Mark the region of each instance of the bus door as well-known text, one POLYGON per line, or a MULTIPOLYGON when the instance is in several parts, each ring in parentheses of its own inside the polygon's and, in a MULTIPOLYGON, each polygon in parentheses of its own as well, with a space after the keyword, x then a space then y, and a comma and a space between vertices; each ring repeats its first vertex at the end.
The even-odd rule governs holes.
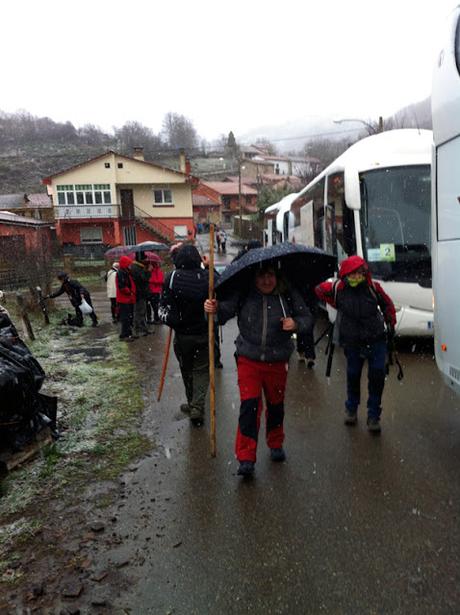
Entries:
POLYGON ((330 253, 338 257, 339 263, 349 256, 356 253, 356 248, 353 211, 346 206, 344 195, 344 172, 339 172, 332 175, 328 176, 327 187, 327 199, 325 207, 324 232, 325 232, 325 250, 330 253))
POLYGON ((288 241, 289 239, 289 226, 290 212, 289 210, 284 213, 283 218, 283 234, 282 241, 288 241))
POLYGON ((300 210, 300 224, 302 241, 305 245, 310 246, 314 246, 315 244, 314 226, 313 219, 314 204, 312 200, 303 206, 300 210))
POLYGON ((325 230, 324 229, 325 237, 325 251, 337 257, 337 241, 336 226, 335 209, 334 204, 327 203, 325 206, 325 214, 324 218, 325 230))
POLYGON ((268 219, 267 222, 267 238, 266 245, 268 246, 272 246, 273 244, 273 232, 274 220, 272 219, 268 219))

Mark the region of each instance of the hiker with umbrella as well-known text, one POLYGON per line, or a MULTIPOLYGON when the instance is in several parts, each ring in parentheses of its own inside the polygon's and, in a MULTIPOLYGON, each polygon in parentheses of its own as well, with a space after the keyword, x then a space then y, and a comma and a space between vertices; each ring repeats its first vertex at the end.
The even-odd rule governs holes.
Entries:
POLYGON ((146 260, 151 264, 151 269, 149 283, 149 293, 147 299, 147 324, 160 324, 158 313, 159 302, 162 290, 164 279, 164 275, 161 269, 161 260, 159 256, 152 252, 146 251, 145 256, 146 260))
POLYGON ((334 260, 319 251, 289 244, 281 244, 268 248, 261 248, 252 250, 227 267, 216 286, 217 299, 205 301, 204 308, 207 313, 217 314, 220 325, 237 315, 239 334, 235 343, 241 404, 235 449, 239 465, 238 474, 247 477, 254 473, 257 449, 257 440, 262 411, 262 391, 266 400, 266 439, 272 461, 285 461, 286 455, 283 447, 284 437, 283 423, 284 417, 284 400, 289 358, 295 348, 291 337, 294 332, 302 333, 310 326, 311 315, 294 283, 307 282, 306 276, 308 272, 301 266, 304 261, 312 267, 324 257, 326 266, 315 279, 324 279, 333 268, 334 260), (300 273, 300 279, 294 279, 300 273))

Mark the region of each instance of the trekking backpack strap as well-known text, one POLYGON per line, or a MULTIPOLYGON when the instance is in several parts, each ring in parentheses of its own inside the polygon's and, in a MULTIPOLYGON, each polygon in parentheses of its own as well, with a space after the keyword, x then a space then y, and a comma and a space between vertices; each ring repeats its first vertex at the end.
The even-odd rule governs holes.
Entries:
POLYGON ((173 272, 172 272, 169 284, 169 289, 172 290, 173 286, 173 282, 175 274, 177 270, 173 270, 173 272))
POLYGON ((338 286, 340 282, 340 279, 338 279, 334 281, 332 288, 332 293, 334 301, 334 308, 337 309, 337 302, 338 286))

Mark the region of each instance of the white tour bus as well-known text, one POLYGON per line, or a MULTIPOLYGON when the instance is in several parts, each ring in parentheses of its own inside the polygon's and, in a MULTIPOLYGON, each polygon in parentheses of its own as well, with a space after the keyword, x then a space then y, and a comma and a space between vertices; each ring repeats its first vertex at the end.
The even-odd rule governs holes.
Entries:
POLYGON ((456 7, 449 20, 448 32, 434 72, 432 98, 433 135, 434 139, 432 173, 432 194, 433 214, 432 238, 434 310, 435 318, 435 354, 437 363, 446 381, 460 395, 460 198, 460 6, 456 7))
POLYGON ((301 191, 290 207, 291 219, 286 240, 318 247, 337 256, 339 263, 348 256, 358 254, 368 261, 373 278, 379 281, 394 301, 397 311, 397 334, 407 336, 433 336, 433 313, 431 279, 431 166, 432 132, 427 130, 403 129, 380 133, 361 140, 349 148, 301 191))
POLYGON ((288 241, 288 237, 289 229, 293 222, 293 217, 290 211, 291 204, 297 197, 299 193, 290 193, 284 197, 278 202, 266 208, 264 216, 266 227, 264 230, 264 245, 270 246, 284 241, 288 241))

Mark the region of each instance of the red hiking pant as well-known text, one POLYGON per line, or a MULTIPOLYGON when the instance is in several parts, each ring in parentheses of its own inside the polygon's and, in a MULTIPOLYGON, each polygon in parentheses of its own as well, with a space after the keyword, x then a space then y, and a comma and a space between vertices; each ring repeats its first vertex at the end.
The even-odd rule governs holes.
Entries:
POLYGON ((238 367, 238 380, 241 401, 239 421, 235 448, 236 456, 239 461, 256 461, 257 442, 262 410, 262 391, 264 392, 266 403, 266 440, 269 448, 280 448, 284 440, 283 422, 284 416, 284 399, 288 364, 284 362, 269 363, 252 360, 239 355, 237 363, 238 367))

